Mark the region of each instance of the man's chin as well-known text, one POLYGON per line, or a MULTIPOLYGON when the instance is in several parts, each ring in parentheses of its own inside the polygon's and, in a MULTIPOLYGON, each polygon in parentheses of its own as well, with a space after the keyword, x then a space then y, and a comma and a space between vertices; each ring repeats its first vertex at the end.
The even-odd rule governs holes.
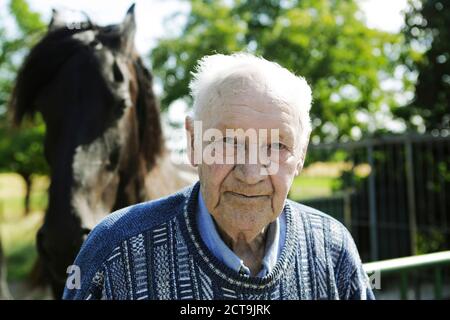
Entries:
POLYGON ((238 197, 223 198, 221 202, 225 210, 232 210, 228 212, 235 212, 242 217, 247 216, 254 216, 252 215, 262 216, 269 213, 267 211, 271 211, 272 203, 271 198, 267 196, 259 196, 261 197, 249 198, 246 199, 238 197))

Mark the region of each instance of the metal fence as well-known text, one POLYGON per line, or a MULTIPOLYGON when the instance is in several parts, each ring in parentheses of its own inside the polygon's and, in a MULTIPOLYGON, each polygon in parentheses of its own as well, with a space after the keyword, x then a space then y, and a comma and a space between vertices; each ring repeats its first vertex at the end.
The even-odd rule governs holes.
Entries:
POLYGON ((450 136, 405 135, 371 139, 358 142, 326 144, 311 146, 309 152, 315 160, 326 161, 330 160, 336 152, 344 153, 350 168, 340 176, 340 188, 334 191, 333 197, 309 199, 301 202, 330 214, 344 223, 351 232, 358 246, 363 261, 374 261, 450 249, 450 136), (363 166, 368 174, 363 175, 356 173, 363 166))
POLYGON ((427 299, 450 299, 450 283, 450 251, 443 251, 429 254, 400 258, 369 263, 364 264, 364 269, 369 276, 375 280, 370 283, 377 298, 382 298, 387 296, 390 292, 394 291, 390 298, 406 300, 411 298, 418 299, 424 298, 427 299), (397 277, 400 281, 398 286, 392 286, 392 279, 397 277), (426 283, 431 283, 431 290, 425 290, 426 283), (374 273, 379 273, 379 277, 373 277, 374 273), (424 275, 428 278, 432 279, 424 279, 424 275), (375 283, 377 279, 380 283, 375 283), (390 280, 386 284, 386 280, 390 280), (379 288, 375 288, 378 284, 379 288))

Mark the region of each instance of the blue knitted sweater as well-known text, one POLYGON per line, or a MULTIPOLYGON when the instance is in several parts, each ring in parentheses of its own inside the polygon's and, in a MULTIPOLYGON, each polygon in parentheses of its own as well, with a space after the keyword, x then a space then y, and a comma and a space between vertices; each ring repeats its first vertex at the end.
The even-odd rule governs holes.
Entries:
POLYGON ((269 274, 261 278, 242 275, 219 261, 207 248, 199 234, 195 217, 199 188, 199 182, 168 197, 131 206, 120 210, 106 217, 91 233, 83 245, 74 264, 79 267, 81 278, 80 287, 71 289, 66 287, 63 298, 68 299, 340 299, 373 299, 356 247, 349 233, 343 225, 327 215, 309 207, 287 200, 284 208, 286 216, 286 240, 278 262, 269 274))

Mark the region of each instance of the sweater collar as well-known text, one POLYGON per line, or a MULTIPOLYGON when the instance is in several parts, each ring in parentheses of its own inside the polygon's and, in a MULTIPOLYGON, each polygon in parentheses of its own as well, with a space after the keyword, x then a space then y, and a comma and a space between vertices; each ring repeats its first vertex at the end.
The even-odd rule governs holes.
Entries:
POLYGON ((198 195, 200 187, 199 181, 186 190, 183 212, 183 221, 181 224, 181 230, 185 238, 190 252, 199 259, 203 260, 204 264, 207 268, 225 281, 233 285, 240 285, 243 289, 264 289, 275 284, 287 273, 291 271, 296 255, 299 249, 300 229, 303 221, 299 214, 294 213, 289 201, 285 201, 285 205, 283 211, 286 221, 286 237, 284 245, 279 258, 275 266, 271 272, 263 277, 246 276, 239 273, 220 261, 215 255, 211 253, 199 234, 196 216, 198 205, 198 195))

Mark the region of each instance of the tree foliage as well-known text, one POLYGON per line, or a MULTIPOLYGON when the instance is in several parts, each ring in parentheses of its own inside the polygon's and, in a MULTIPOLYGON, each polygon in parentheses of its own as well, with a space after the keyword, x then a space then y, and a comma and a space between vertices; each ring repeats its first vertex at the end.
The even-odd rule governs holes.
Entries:
POLYGON ((184 99, 189 105, 190 101, 188 86, 196 61, 203 56, 215 53, 223 53, 227 54, 237 51, 251 52, 277 62, 294 72, 305 77, 313 87, 314 102, 312 110, 313 127, 320 127, 313 131, 313 141, 327 140, 346 140, 355 136, 355 128, 364 134, 370 130, 370 116, 379 111, 384 103, 396 107, 391 93, 382 90, 380 84, 382 80, 391 77, 395 68, 395 61, 392 57, 399 51, 400 36, 368 28, 362 20, 356 1, 350 0, 309 0, 287 1, 257 0, 212 1, 190 0, 191 9, 181 33, 160 39, 151 55, 154 72, 163 85, 162 107, 166 108, 177 99, 184 99), (365 121, 358 114, 367 114, 365 121))
POLYGON ((397 114, 407 120, 411 127, 417 129, 421 126, 428 132, 435 130, 450 129, 450 2, 443 0, 410 0, 410 9, 405 16, 405 26, 403 31, 405 36, 405 50, 409 51, 404 60, 410 70, 417 73, 414 98, 408 106, 397 110, 397 114), (417 116, 422 117, 423 121, 417 121, 417 116))

